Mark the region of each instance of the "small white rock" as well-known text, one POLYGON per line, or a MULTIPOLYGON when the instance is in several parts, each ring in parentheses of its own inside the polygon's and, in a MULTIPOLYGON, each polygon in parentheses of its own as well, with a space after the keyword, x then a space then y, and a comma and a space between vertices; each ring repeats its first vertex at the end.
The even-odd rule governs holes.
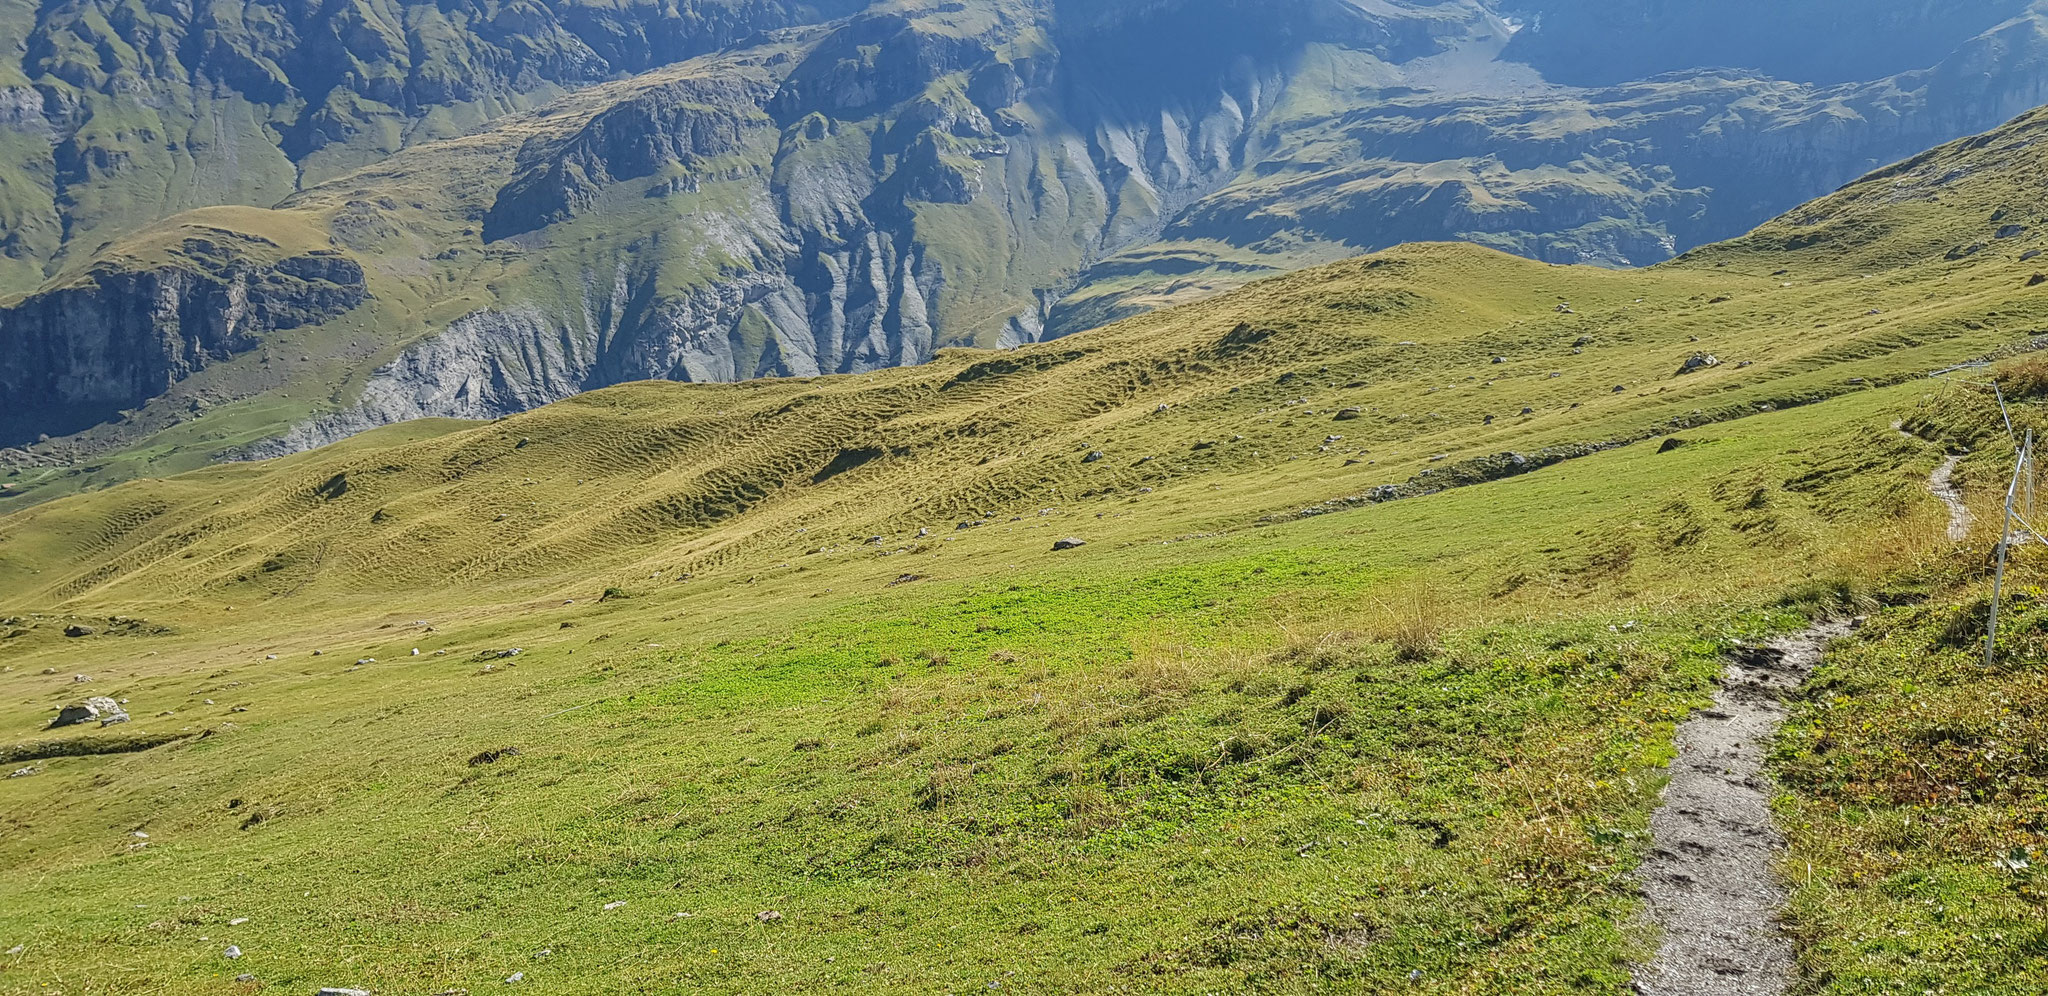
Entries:
POLYGON ((603 908, 606 911, 612 911, 623 907, 627 905, 626 901, 615 901, 604 905, 603 908))
POLYGON ((239 926, 248 922, 250 922, 250 918, 245 917, 242 917, 229 920, 229 926, 239 926))
POLYGON ((243 956, 240 948, 235 945, 228 945, 223 952, 223 956, 230 960, 238 959, 243 956))
POLYGON ((516 971, 509 976, 505 980, 507 984, 521 982, 524 978, 524 971, 516 971))

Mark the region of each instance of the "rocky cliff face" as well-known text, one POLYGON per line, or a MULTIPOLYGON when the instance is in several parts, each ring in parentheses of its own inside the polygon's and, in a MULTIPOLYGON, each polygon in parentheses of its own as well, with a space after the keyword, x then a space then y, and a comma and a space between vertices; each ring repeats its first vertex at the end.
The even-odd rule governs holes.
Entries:
POLYGON ((182 210, 216 204, 273 205, 303 182, 323 181, 422 142, 454 137, 500 115, 543 102, 568 89, 647 70, 761 37, 762 32, 853 14, 869 0, 581 0, 544 4, 403 0, 237 0, 194 5, 186 0, 45 0, 19 39, 0 26, 0 80, 25 80, 0 95, 0 121, 12 114, 42 121, 48 132, 42 143, 0 143, 0 168, 10 180, 0 191, 0 219, 15 215, 38 226, 40 238, 18 240, 0 258, 0 293, 23 290, 106 241, 182 210))
POLYGON ((260 266, 247 265, 225 247, 210 243, 187 243, 184 265, 137 271, 93 271, 74 285, 33 296, 0 311, 0 397, 19 400, 0 407, 0 447, 88 427, 148 401, 191 374, 256 346, 267 333, 317 324, 360 305, 365 293, 364 272, 354 261, 335 255, 303 255, 260 266))

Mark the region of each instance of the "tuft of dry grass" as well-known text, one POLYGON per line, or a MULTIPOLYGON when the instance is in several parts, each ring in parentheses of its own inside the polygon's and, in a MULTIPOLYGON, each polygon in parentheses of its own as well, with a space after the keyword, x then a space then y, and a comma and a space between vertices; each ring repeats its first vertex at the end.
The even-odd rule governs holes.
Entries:
POLYGON ((1439 589, 1431 585, 1417 584, 1404 586, 1390 591, 1375 602, 1364 622, 1363 631, 1373 639, 1391 647, 1396 660, 1405 663, 1417 663, 1429 660, 1441 652, 1443 637, 1450 625, 1451 604, 1439 589))

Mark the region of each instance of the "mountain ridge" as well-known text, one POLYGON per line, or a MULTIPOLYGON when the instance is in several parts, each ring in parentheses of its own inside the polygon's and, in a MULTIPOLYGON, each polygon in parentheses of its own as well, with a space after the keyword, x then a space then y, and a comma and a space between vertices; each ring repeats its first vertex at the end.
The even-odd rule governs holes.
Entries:
MULTIPOLYGON (((22 420, 0 444, 58 489, 205 459, 290 452, 402 417, 499 417, 594 387, 640 379, 718 380, 827 374, 922 362, 947 345, 1010 346, 1052 337, 1236 287, 1246 280, 1406 241, 1457 237, 1549 261, 1652 262, 1761 222, 1800 184, 1816 195, 1886 161, 2048 100, 2048 33, 2031 7, 1975 36, 1933 69, 1818 88, 1699 68, 1593 91, 1556 86, 1505 55, 1535 36, 1475 2, 1428 6, 1303 0, 1279 10, 1218 0, 1101 7, 997 0, 977 4, 901 5, 749 35, 741 47, 561 94, 533 111, 511 108, 457 137, 415 144, 282 197, 254 227, 311 231, 365 270, 365 302, 347 315, 209 362, 211 372, 119 401, 117 414, 84 429, 22 420), (1164 43, 1182 37, 1238 56, 1175 60, 1164 43)), ((108 244, 92 267, 179 268, 175 216, 108 244)), ((31 395, 50 379, 91 377, 54 360, 0 388, 31 395)), ((0 340, 14 341, 26 313, 20 299, 0 311, 0 340)))

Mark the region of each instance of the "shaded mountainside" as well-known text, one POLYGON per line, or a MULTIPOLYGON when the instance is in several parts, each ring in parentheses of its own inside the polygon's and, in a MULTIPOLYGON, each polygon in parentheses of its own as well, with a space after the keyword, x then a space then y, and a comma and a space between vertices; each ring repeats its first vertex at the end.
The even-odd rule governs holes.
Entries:
POLYGON ((275 254, 276 244, 248 245, 248 238, 223 231, 211 240, 194 235, 179 248, 194 265, 154 270, 94 269, 73 285, 37 296, 25 305, 0 313, 0 334, 11 346, 0 358, 0 395, 37 401, 0 410, 0 437, 16 439, 39 433, 76 431, 120 416, 121 410, 138 407, 200 370, 255 348, 270 333, 317 324, 355 308, 365 297, 364 274, 358 263, 328 249, 266 261, 260 257, 275 254))
MULTIPOLYGON (((201 459, 287 453, 409 417, 499 417, 607 385, 645 379, 708 381, 847 373, 925 362, 947 345, 1010 346, 1044 340, 1295 268, 1413 240, 1463 239, 1552 263, 1650 264, 1749 226, 1887 162, 2048 100, 2048 33, 2033 9, 1992 1, 1951 13, 1909 45, 1878 51, 1794 18, 1832 56, 1789 61, 1773 32, 1727 37, 1716 47, 1631 43, 1665 60, 1652 80, 1614 83, 1571 70, 1555 39, 1584 30, 1586 5, 1212 0, 1109 4, 1046 0, 892 4, 869 8, 732 1, 679 9, 349 8, 237 16, 298 40, 334 33, 342 48, 253 49, 224 28, 99 76, 76 67, 81 24, 140 25, 52 7, 11 21, 37 84, 4 106, 24 124, 0 142, 93 166, 64 188, 37 180, 66 211, 107 210, 105 223, 0 204, 7 239, 75 234, 14 253, 53 282, 3 309, 0 343, 61 303, 90 253, 92 269, 199 274, 211 264, 180 249, 220 220, 106 208, 122 197, 169 211, 211 200, 275 205, 239 216, 253 231, 291 230, 362 268, 362 300, 341 311, 309 302, 297 327, 247 333, 270 346, 210 351, 206 377, 148 379, 153 398, 121 395, 122 419, 87 425, 81 409, 35 413, 0 427, 0 445, 33 446, 15 461, 40 468, 16 493, 189 466, 201 459), (76 127, 51 107, 166 76, 177 66, 244 67, 197 90, 218 132, 268 93, 258 147, 200 143, 164 126, 76 127), (272 176, 247 196, 222 194, 207 178, 272 176), (176 178, 175 195, 116 177, 176 178), (1699 69, 1709 57, 1761 70, 1699 69)), ((20 384, 122 379, 90 349, 24 348, 20 384)), ((218 300, 196 290, 171 310, 221 315, 218 300)), ((1884 23, 1920 24, 1927 11, 1897 2, 1884 23)))

